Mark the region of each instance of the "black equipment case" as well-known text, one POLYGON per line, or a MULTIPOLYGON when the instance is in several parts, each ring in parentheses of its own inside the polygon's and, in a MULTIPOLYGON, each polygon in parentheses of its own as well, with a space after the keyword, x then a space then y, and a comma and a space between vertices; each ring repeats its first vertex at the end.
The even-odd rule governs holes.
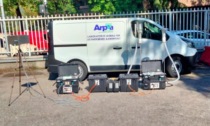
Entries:
POLYGON ((108 79, 107 82, 107 92, 119 92, 119 90, 120 86, 119 81, 110 79, 108 79))
POLYGON ((107 92, 113 92, 114 88, 114 81, 110 79, 108 79, 107 82, 107 92))
POLYGON ((79 75, 78 64, 62 64, 58 66, 58 78, 56 79, 56 83, 57 93, 59 94, 74 93, 78 93, 79 89, 79 84, 78 75, 77 77, 78 73, 79 75))
POLYGON ((62 76, 64 77, 59 77, 56 79, 56 83, 57 93, 60 94, 76 93, 78 93, 79 89, 79 84, 78 79, 77 77, 69 76, 62 76))
POLYGON ((58 67, 58 75, 59 77, 64 76, 75 76, 79 74, 78 64, 60 64, 58 67))
POLYGON ((113 92, 119 92, 120 90, 120 85, 119 81, 115 80, 114 79, 114 83, 113 92))
POLYGON ((107 75, 105 74, 97 74, 95 75, 89 75, 88 78, 89 86, 88 90, 89 88, 89 92, 91 88, 95 85, 96 85, 94 89, 93 88, 92 92, 106 92, 107 88, 107 75))
POLYGON ((142 85, 143 89, 147 89, 145 90, 152 89, 165 89, 166 85, 165 80, 166 82, 166 76, 164 72, 163 74, 162 65, 162 60, 148 60, 146 61, 142 61, 142 72, 141 77, 142 75, 142 85))
POLYGON ((120 87, 120 91, 123 92, 130 92, 134 90, 134 91, 138 91, 138 81, 139 77, 138 74, 120 74, 119 77, 120 87))

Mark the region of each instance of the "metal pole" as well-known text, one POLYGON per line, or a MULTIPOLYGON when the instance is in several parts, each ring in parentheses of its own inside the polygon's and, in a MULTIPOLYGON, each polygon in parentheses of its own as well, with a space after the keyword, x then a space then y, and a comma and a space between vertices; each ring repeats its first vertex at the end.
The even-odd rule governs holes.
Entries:
POLYGON ((44 16, 46 16, 47 12, 46 14, 47 6, 47 0, 43 0, 44 6, 45 7, 44 16))
POLYGON ((204 30, 204 36, 205 34, 204 38, 205 42, 204 41, 204 46, 206 46, 206 41, 207 43, 206 38, 206 34, 208 27, 208 18, 209 14, 208 16, 209 11, 207 9, 205 12, 204 22, 204 26, 206 26, 204 30))
POLYGON ((19 63, 19 95, 21 95, 21 76, 22 62, 21 53, 22 53, 20 48, 20 44, 18 40, 17 44, 18 42, 18 49, 19 63))
POLYGON ((6 44, 7 52, 9 52, 8 44, 7 33, 6 28, 5 17, 4 13, 3 0, 0 0, 1 13, 1 17, 3 22, 3 29, 4 33, 3 31, 4 35, 4 36, 6 44))

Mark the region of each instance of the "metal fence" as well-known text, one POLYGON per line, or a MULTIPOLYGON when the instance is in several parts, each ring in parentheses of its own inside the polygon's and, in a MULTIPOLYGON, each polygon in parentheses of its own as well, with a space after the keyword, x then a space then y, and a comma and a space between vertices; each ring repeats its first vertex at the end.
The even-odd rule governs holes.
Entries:
MULTIPOLYGON (((183 9, 171 10, 157 11, 135 12, 131 12, 117 13, 109 15, 99 14, 94 13, 88 14, 89 13, 83 14, 61 15, 46 16, 26 17, 19 18, 15 17, 6 17, 5 20, 1 19, 0 20, 0 54, 6 54, 9 56, 14 56, 17 52, 17 46, 12 42, 8 41, 4 38, 7 36, 13 36, 28 35, 30 44, 22 45, 23 51, 29 54, 29 56, 36 55, 42 53, 47 53, 48 49, 48 45, 47 28, 48 23, 53 20, 68 20, 89 19, 93 19, 116 18, 137 18, 139 17, 148 18, 158 23, 166 28, 170 31, 191 30, 198 30, 203 32, 205 37, 202 39, 205 41, 197 43, 201 47, 210 46, 210 36, 208 36, 210 29, 210 8, 205 8, 201 9, 183 9), (6 24, 6 36, 3 33, 3 24, 6 24)), ((193 35, 197 37, 200 35, 193 35)))

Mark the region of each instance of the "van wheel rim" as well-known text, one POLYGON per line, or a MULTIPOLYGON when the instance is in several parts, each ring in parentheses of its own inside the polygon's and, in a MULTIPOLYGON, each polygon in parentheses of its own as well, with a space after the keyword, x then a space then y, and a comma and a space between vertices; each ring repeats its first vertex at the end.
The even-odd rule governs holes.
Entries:
MULTIPOLYGON (((179 73, 181 73, 182 67, 182 63, 179 61, 174 61, 174 63, 179 73)), ((176 71, 174 65, 172 64, 171 70, 175 73, 176 73, 176 71)))

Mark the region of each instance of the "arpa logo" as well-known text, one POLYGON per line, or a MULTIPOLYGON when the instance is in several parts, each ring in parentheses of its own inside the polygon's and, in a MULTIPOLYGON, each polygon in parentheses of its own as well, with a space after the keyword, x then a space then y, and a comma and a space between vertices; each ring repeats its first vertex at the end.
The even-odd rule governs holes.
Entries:
POLYGON ((100 31, 104 31, 103 32, 107 31, 111 31, 115 28, 111 25, 113 24, 109 24, 101 25, 101 26, 97 24, 96 24, 94 28, 94 31, 98 31, 96 30, 100 31))

